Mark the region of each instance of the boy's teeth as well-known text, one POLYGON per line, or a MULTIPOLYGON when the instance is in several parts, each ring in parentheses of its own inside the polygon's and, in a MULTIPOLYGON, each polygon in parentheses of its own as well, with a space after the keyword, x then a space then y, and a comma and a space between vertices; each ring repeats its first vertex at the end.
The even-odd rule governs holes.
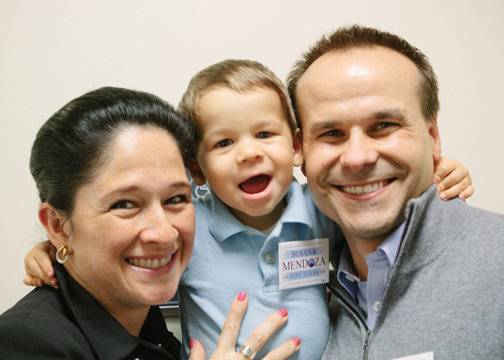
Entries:
POLYGON ((137 259, 127 258, 128 263, 135 266, 145 268, 157 268, 166 265, 171 259, 171 255, 162 258, 148 259, 137 259))
MULTIPOLYGON (((384 187, 384 181, 380 181, 372 184, 368 184, 364 186, 346 186, 342 187, 343 191, 354 195, 361 195, 371 193, 380 189, 384 187)), ((385 185, 387 185, 387 182, 385 182, 385 185)))

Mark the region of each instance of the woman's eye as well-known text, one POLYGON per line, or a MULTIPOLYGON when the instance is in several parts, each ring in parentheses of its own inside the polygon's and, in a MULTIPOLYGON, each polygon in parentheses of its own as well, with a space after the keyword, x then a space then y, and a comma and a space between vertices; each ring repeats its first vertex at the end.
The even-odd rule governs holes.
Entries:
POLYGON ((261 132, 257 134, 256 137, 260 139, 263 139, 271 137, 273 134, 270 132, 261 132))
POLYGON ((224 147, 228 146, 232 144, 232 141, 230 139, 226 139, 221 141, 216 144, 216 147, 221 148, 219 147, 224 147))
POLYGON ((187 197, 184 195, 179 195, 168 199, 167 201, 166 199, 166 203, 170 205, 174 205, 187 202, 187 197))
POLYGON ((122 200, 117 202, 110 208, 113 209, 130 209, 134 207, 135 205, 130 201, 128 201, 122 200))

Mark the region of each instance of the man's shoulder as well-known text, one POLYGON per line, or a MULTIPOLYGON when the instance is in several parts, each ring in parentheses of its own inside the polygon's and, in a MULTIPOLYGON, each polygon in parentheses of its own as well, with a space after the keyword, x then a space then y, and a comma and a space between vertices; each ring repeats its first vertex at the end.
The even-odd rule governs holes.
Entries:
POLYGON ((446 202, 446 207, 445 216, 448 216, 453 219, 458 218, 460 221, 464 231, 468 232, 472 232, 480 234, 493 235, 504 235, 504 215, 495 213, 468 205, 457 199, 456 199, 446 202))
POLYGON ((446 201, 440 199, 434 186, 420 197, 411 201, 408 212, 415 226, 430 227, 432 226, 447 229, 449 233, 467 232, 472 233, 504 235, 504 215, 494 213, 468 205, 463 201, 457 198, 446 201))

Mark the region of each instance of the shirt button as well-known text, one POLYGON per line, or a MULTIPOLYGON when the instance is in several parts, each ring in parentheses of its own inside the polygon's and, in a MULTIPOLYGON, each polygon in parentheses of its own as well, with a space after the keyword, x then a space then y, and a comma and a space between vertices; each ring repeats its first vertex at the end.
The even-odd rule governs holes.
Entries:
POLYGON ((276 258, 274 254, 270 252, 265 255, 265 261, 269 264, 273 264, 275 262, 276 258))
POLYGON ((376 311, 374 312, 378 312, 380 304, 380 301, 376 301, 373 306, 373 309, 376 311))

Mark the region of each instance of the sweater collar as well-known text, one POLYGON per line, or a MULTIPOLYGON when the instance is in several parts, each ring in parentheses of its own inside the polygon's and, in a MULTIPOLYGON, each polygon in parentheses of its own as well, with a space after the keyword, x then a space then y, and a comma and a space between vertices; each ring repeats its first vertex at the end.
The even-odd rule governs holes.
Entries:
MULTIPOLYGON (((443 205, 447 205, 438 197, 437 187, 434 185, 429 188, 420 196, 409 201, 407 205, 405 227, 398 253, 395 268, 400 268, 402 272, 415 271, 431 261, 436 257, 441 254, 446 247, 447 241, 437 241, 441 238, 448 238, 446 234, 452 232, 454 227, 462 226, 457 223, 446 223, 442 222, 442 213, 449 210, 443 205)), ((342 251, 345 244, 344 240, 340 242, 339 246, 335 246, 332 261, 334 268, 338 269, 340 257, 342 251)), ((453 199, 449 201, 462 201, 459 199, 453 199)))

